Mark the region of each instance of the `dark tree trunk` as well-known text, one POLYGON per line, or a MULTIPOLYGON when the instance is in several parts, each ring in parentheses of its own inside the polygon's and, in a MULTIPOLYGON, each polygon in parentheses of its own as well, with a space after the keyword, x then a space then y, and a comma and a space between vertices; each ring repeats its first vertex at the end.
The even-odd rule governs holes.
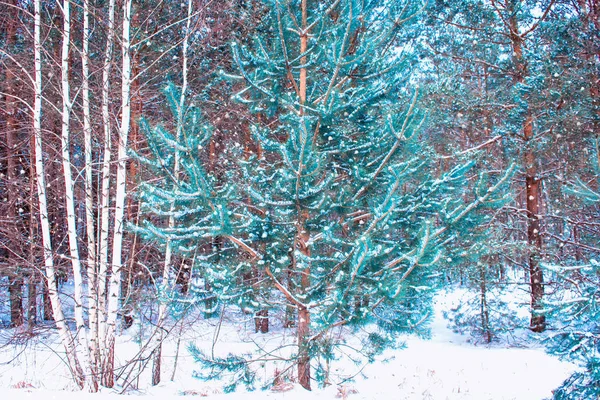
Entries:
POLYGON ((487 300, 487 285, 485 271, 485 267, 483 264, 479 266, 480 278, 480 311, 481 321, 482 333, 488 343, 492 343, 492 335, 490 327, 489 316, 489 312, 487 300))
POLYGON ((36 274, 32 272, 29 278, 28 283, 28 300, 27 315, 28 325, 30 329, 36 324, 37 320, 37 280, 35 275, 36 274))
POLYGON ((256 313, 255 320, 255 332, 266 333, 270 332, 269 331, 269 325, 268 310, 261 310, 256 313))
POLYGON ((43 278, 45 279, 42 279, 42 285, 43 291, 42 295, 43 299, 43 319, 46 321, 54 321, 54 319, 52 307, 49 293, 47 283, 47 279, 43 278))
POLYGON ((527 192, 527 214, 528 226, 527 233, 530 250, 529 259, 529 268, 531 292, 531 297, 532 313, 530 325, 530 329, 535 332, 541 332, 545 330, 545 316, 539 313, 542 307, 542 303, 544 294, 544 283, 543 272, 539 264, 542 244, 540 231, 539 210, 539 199, 540 195, 539 184, 539 180, 529 174, 526 176, 527 192))
POLYGON ((9 279, 10 312, 11 317, 11 321, 10 323, 11 327, 17 327, 23 325, 24 321, 23 304, 22 287, 23 289, 23 278, 16 276, 11 276, 9 279))
POLYGON ((161 358, 162 346, 158 346, 154 353, 153 354, 154 359, 152 371, 152 385, 154 386, 159 384, 161 380, 161 361, 160 363, 161 358))

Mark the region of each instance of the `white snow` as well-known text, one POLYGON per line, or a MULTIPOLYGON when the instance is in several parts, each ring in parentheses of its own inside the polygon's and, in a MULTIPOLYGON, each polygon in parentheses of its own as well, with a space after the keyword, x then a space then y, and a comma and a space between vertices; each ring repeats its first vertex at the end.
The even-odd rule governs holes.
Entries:
MULTIPOLYGON (((540 348, 525 348, 526 343, 487 346, 468 343, 468 338, 448 330, 442 312, 460 297, 454 294, 437 296, 436 313, 432 323, 432 338, 428 340, 406 335, 398 339, 407 343, 404 349, 388 350, 373 364, 354 364, 345 359, 332 363, 331 375, 332 385, 324 389, 315 389, 309 393, 297 385, 285 383, 279 387, 282 392, 268 391, 245 392, 242 384, 234 394, 222 394, 222 382, 203 382, 192 377, 192 372, 198 368, 187 351, 187 344, 192 342, 209 353, 214 346, 215 354, 224 355, 231 353, 240 354, 251 351, 257 347, 274 348, 294 341, 294 331, 278 328, 278 321, 272 321, 272 332, 265 335, 254 333, 254 321, 246 316, 245 322, 239 323, 244 314, 237 314, 223 320, 219 335, 214 335, 219 319, 188 321, 189 325, 182 330, 177 325, 163 346, 163 383, 154 388, 149 385, 150 367, 140 375, 138 390, 128 390, 126 394, 138 397, 162 399, 179 399, 183 396, 194 396, 225 400, 246 400, 258 398, 296 400, 347 398, 352 399, 415 399, 532 400, 549 398, 554 388, 573 372, 574 366, 548 355, 540 348), (178 334, 182 332, 178 364, 174 382, 170 382, 178 334), (342 381, 354 375, 354 380, 342 381)), ((65 364, 60 360, 61 347, 54 331, 48 330, 21 344, 8 344, 0 347, 0 399, 7 400, 42 399, 79 400, 124 400, 115 390, 103 389, 99 394, 76 392, 65 364)), ((123 363, 137 353, 145 329, 135 326, 119 336, 117 346, 117 362, 123 363)), ((259 380, 266 381, 273 380, 274 368, 267 363, 254 365, 259 380)), ((0 331, 2 344, 6 344, 15 330, 0 331)))

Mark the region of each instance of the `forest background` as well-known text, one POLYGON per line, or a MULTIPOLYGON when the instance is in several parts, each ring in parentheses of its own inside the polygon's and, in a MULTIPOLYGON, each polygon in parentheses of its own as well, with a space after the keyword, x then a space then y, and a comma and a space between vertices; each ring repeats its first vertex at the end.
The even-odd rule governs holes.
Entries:
MULTIPOLYGON (((337 343, 328 340, 328 332, 337 327, 373 327, 364 344, 367 358, 393 344, 398 331, 426 331, 435 291, 458 284, 477 292, 476 300, 457 309, 452 323, 490 343, 505 330, 527 326, 552 351, 583 365, 556 393, 557 398, 592 398, 600 393, 599 327, 597 315, 600 259, 600 3, 596 0, 476 0, 470 1, 350 0, 297 0, 77 1, 5 0, 0 3, 0 133, 3 139, 0 150, 0 288, 8 305, 2 324, 33 336, 40 327, 54 326, 61 337, 68 365, 78 386, 89 390, 130 384, 122 373, 115 379, 115 337, 137 319, 151 320, 152 332, 134 364, 151 365, 154 385, 161 381, 161 344, 176 320, 192 305, 201 307, 207 319, 234 305, 255 318, 257 330, 266 333, 274 323, 296 331, 296 349, 288 361, 302 387, 327 380, 327 361, 335 357, 337 343), (530 320, 520 320, 501 300, 501 293, 517 285, 530 294, 530 320), (67 300, 61 290, 66 281, 74 284, 67 300), (149 296, 153 299, 150 309, 140 306, 149 296)), ((237 369, 249 384, 248 362, 242 358, 219 360, 197 351, 198 363, 237 369)))

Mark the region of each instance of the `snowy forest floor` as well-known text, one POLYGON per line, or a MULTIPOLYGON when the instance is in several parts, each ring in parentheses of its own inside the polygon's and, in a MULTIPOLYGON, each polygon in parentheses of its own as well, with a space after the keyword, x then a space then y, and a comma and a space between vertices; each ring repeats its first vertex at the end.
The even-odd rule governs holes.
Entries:
MULTIPOLYGON (((435 314, 431 324, 431 339, 424 339, 413 336, 402 336, 397 339, 405 344, 404 348, 385 351, 374 363, 352 362, 353 338, 347 338, 347 354, 331 364, 331 385, 324 389, 316 388, 310 393, 293 383, 280 385, 277 390, 247 392, 241 384, 235 393, 223 394, 223 381, 204 382, 193 377, 194 372, 200 368, 188 351, 189 344, 193 343, 209 354, 213 351, 217 355, 252 353, 259 347, 265 349, 278 349, 277 354, 283 356, 294 348, 284 346, 294 341, 294 330, 281 328, 274 317, 269 334, 254 333, 254 321, 243 314, 224 313, 224 318, 205 319, 188 316, 182 329, 175 327, 163 346, 163 383, 155 387, 149 385, 151 367, 147 367, 136 382, 139 388, 126 391, 130 395, 168 399, 175 399, 185 395, 227 400, 263 398, 276 399, 332 399, 337 398, 360 399, 464 399, 483 400, 515 399, 532 400, 549 398, 556 387, 573 372, 574 366, 546 354, 542 348, 534 346, 526 332, 508 336, 492 345, 485 345, 449 329, 443 312, 452 308, 465 294, 465 290, 438 293, 435 303, 435 314), (178 337, 180 337, 178 362, 173 381, 169 380, 173 373, 178 337)), ((15 330, 0 330, 0 399, 15 400, 29 399, 94 400, 124 399, 117 391, 104 389, 99 394, 88 394, 75 391, 67 368, 61 357, 61 347, 55 332, 48 330, 19 343, 14 343, 15 330)), ((130 359, 140 350, 140 341, 148 327, 134 325, 118 337, 117 352, 117 363, 130 359)), ((274 366, 269 362, 252 364, 259 384, 272 381, 275 374, 274 366)))

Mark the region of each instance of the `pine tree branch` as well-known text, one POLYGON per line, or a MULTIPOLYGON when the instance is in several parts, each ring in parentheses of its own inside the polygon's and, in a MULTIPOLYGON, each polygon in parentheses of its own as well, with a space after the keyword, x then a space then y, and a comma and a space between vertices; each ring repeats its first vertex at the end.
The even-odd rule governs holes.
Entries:
POLYGON ((534 25, 520 35, 523 40, 527 35, 531 33, 538 27, 540 23, 544 21, 548 15, 556 1, 557 0, 551 0, 551 1, 541 17, 533 24, 534 25))
POLYGON ((269 267, 266 267, 265 270, 266 274, 271 278, 275 286, 290 302, 298 307, 308 309, 309 307, 296 298, 286 287, 282 285, 272 273, 269 267))
POLYGON ((461 155, 462 155, 478 150, 499 140, 503 137, 501 136, 497 136, 481 144, 471 148, 456 153, 451 155, 444 155, 439 158, 446 159, 454 158, 461 155))

